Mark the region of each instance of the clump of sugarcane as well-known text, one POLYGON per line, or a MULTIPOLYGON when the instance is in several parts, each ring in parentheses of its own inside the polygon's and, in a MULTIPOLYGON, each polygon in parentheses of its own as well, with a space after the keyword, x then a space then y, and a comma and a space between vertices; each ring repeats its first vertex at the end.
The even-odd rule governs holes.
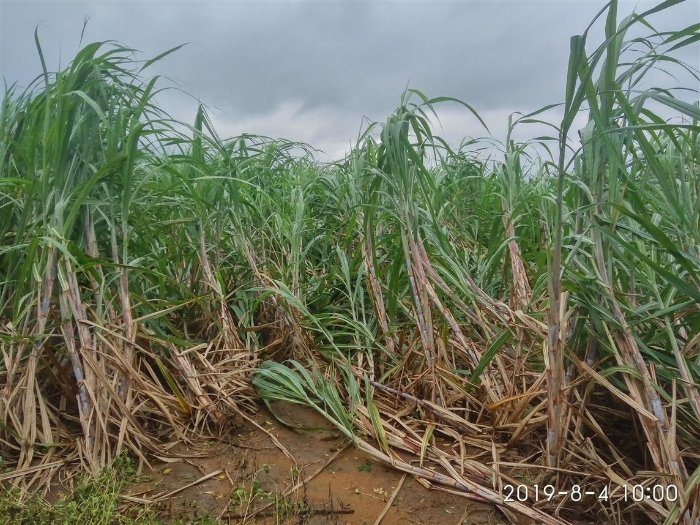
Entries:
POLYGON ((82 464, 95 471, 126 447, 147 459, 165 439, 190 439, 190 431, 221 423, 255 408, 250 381, 262 399, 302 403, 318 410, 364 451, 430 483, 542 522, 559 523, 579 512, 607 522, 626 522, 643 512, 658 522, 694 523, 698 518, 698 461, 692 452, 700 444, 698 343, 700 166, 700 111, 668 89, 640 87, 659 64, 696 83, 699 72, 676 59, 673 53, 698 41, 697 26, 625 40, 631 28, 649 28, 655 12, 674 7, 671 1, 617 23, 617 2, 607 5, 605 42, 588 54, 587 32, 572 39, 562 118, 555 135, 519 144, 512 140, 513 127, 544 121, 552 106, 511 120, 502 160, 484 159, 474 148, 493 141, 472 139, 455 152, 431 128, 440 103, 458 103, 480 121, 472 106, 445 97, 431 98, 409 89, 387 121, 370 125, 344 160, 320 166, 306 145, 246 135, 221 140, 201 105, 193 125, 172 122, 155 104, 156 81, 140 78, 152 61, 136 63, 127 48, 87 45, 65 71, 44 75, 24 93, 7 90, 0 114, 0 271, 0 456, 18 468, 0 477, 34 487, 48 483, 61 466, 82 464), (607 499, 534 501, 535 487, 575 487, 596 493, 608 486, 607 499), (626 486, 677 488, 677 498, 625 502, 626 486), (527 501, 511 501, 503 495, 506 484, 528 488, 527 501), (586 109, 590 120, 572 141, 574 117, 586 109), (674 111, 680 122, 663 121, 659 107, 674 111))

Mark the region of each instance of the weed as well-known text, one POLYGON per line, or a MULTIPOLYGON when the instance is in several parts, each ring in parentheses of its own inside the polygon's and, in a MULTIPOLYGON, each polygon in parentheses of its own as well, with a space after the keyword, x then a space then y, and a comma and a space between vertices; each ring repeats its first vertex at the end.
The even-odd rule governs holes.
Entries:
POLYGON ((369 473, 372 469, 372 465, 369 461, 365 461, 362 465, 358 466, 357 469, 360 472, 365 472, 369 473))
POLYGON ((15 487, 7 487, 4 498, 0 499, 0 525, 17 525, 21 524, 46 525, 57 523, 95 524, 130 523, 139 523, 138 518, 134 519, 119 517, 120 493, 123 487, 123 478, 113 468, 105 468, 101 474, 91 479, 83 476, 79 478, 75 488, 69 496, 64 496, 51 506, 40 496, 36 494, 24 500, 20 490, 15 487))
POLYGON ((264 472, 267 475, 270 471, 270 464, 264 464, 262 468, 255 471, 250 478, 250 485, 241 484, 232 491, 232 504, 233 508, 239 511, 244 520, 254 508, 254 503, 263 500, 268 500, 272 498, 272 493, 264 490, 260 478, 260 474, 264 472))

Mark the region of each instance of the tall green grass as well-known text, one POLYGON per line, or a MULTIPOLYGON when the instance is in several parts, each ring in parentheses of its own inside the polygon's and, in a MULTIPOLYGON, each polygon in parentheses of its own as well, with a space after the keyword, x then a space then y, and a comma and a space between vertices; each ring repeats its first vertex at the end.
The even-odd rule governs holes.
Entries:
MULTIPOLYGON (((618 22, 616 1, 604 8, 605 42, 592 50, 586 33, 572 38, 568 77, 562 81, 563 118, 555 127, 557 136, 518 144, 508 137, 501 158, 487 161, 465 148, 454 150, 432 131, 435 105, 460 102, 408 90, 385 122, 371 124, 345 159, 321 166, 307 145, 246 135, 222 140, 201 106, 192 125, 173 122, 155 103, 159 81, 142 77, 152 61, 136 62, 127 48, 101 43, 87 45, 64 72, 44 73, 26 92, 7 89, 0 114, 0 348, 0 454, 15 470, 0 479, 33 488, 47 484, 60 467, 81 465, 96 473, 125 447, 147 459, 166 435, 191 440, 191 431, 241 417, 255 408, 252 386, 262 399, 311 404, 365 450, 403 470, 550 524, 579 512, 607 522, 629 522, 645 514, 655 522, 692 523, 697 520, 700 429, 700 286, 700 109, 666 89, 639 87, 654 67, 699 74, 675 58, 675 50, 698 42, 698 25, 660 34, 652 29, 654 14, 678 3, 668 2, 618 22), (610 498, 586 505, 504 501, 502 485, 515 483, 612 489, 610 498), (679 501, 624 503, 622 487, 638 484, 678 487, 679 501), (537 144, 558 146, 552 158, 537 159, 531 152, 537 144), (431 470, 404 461, 409 453, 436 467, 431 470), (452 453, 435 445, 435 435, 454 442, 452 453), (590 114, 582 130, 571 129, 580 111, 590 114), (650 31, 649 37, 627 39, 628 31, 650 31), (679 117, 672 122, 660 118, 661 107, 679 117)), ((549 107, 511 122, 511 128, 547 120, 549 107)), ((481 121, 473 107, 463 103, 466 117, 481 121)))

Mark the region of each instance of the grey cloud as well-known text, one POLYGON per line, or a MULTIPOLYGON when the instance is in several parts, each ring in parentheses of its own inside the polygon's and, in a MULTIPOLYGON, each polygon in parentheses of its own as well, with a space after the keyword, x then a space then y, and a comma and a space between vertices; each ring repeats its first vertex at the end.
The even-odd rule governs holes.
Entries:
MULTIPOLYGON (((274 124, 273 115, 298 118, 310 126, 319 119, 301 115, 327 115, 339 123, 324 135, 354 139, 363 115, 382 120, 395 106, 407 83, 431 96, 449 95, 469 102, 480 111, 500 115, 510 107, 528 111, 563 99, 570 35, 581 32, 605 3, 601 1, 369 2, 60 2, 0 2, 0 76, 25 83, 40 71, 33 42, 33 28, 42 21, 40 32, 50 64, 57 68, 59 46, 65 63, 76 52, 84 14, 91 17, 86 33, 87 41, 113 39, 142 51, 145 59, 184 42, 192 43, 155 66, 152 71, 172 78, 194 97, 223 110, 220 117, 230 119, 232 130, 242 122, 274 124), (291 106, 297 108, 295 113, 280 111, 291 106)), ((694 1, 653 19, 660 28, 678 26, 678 21, 687 24, 700 20, 700 9, 694 1)), ((172 95, 163 99, 181 106, 169 106, 178 114, 192 114, 195 102, 172 95)), ((654 4, 623 2, 620 9, 622 15, 654 4)), ((698 45, 683 52, 685 60, 700 62, 698 45)), ((596 43, 602 41, 602 20, 589 37, 596 43)), ((280 123, 279 130, 302 130, 302 126, 280 123)), ((310 129, 308 136, 319 136, 310 129)))

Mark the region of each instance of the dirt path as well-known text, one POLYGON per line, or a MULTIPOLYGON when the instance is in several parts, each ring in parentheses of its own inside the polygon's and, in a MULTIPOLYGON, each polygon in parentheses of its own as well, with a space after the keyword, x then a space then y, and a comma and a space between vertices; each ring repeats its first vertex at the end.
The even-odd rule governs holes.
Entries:
POLYGON ((311 428, 305 430, 291 429, 281 424, 265 409, 253 419, 276 439, 296 460, 288 458, 266 433, 248 423, 229 439, 230 444, 210 443, 204 445, 217 453, 208 457, 196 457, 196 453, 178 444, 171 452, 185 456, 181 460, 153 465, 155 470, 145 474, 139 483, 130 487, 129 494, 137 498, 152 499, 157 495, 191 486, 158 502, 159 512, 164 519, 209 516, 217 517, 224 523, 296 524, 303 523, 311 525, 330 524, 372 525, 385 512, 381 524, 386 525, 432 524, 439 525, 492 525, 508 523, 489 506, 459 496, 423 486, 415 479, 385 466, 351 447, 339 432, 329 428, 326 421, 312 409, 288 404, 277 404, 272 406, 277 416, 289 423, 311 428), (256 516, 252 517, 254 510, 264 508, 256 516), (208 475, 212 477, 196 483, 208 475))

